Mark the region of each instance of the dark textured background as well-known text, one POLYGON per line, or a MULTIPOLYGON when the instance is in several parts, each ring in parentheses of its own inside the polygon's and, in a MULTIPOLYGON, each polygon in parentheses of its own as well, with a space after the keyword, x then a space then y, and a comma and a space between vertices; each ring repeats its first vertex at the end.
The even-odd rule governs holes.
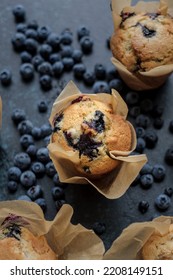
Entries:
MULTIPOLYGON (((39 86, 37 72, 33 82, 26 84, 22 82, 19 74, 20 58, 13 50, 11 44, 11 38, 15 31, 15 23, 12 13, 12 9, 15 4, 19 4, 18 0, 0 0, 0 70, 6 67, 12 70, 13 76, 13 81, 10 87, 5 88, 0 85, 0 93, 3 103, 3 123, 1 131, 1 135, 0 187, 0 200, 14 199, 25 192, 21 187, 16 194, 12 195, 8 193, 6 188, 7 180, 7 171, 12 162, 14 155, 21 150, 19 142, 19 134, 11 119, 12 110, 16 108, 23 108, 26 112, 27 117, 37 126, 47 123, 52 105, 61 87, 62 80, 55 83, 53 89, 48 92, 43 92, 39 86), (43 100, 46 99, 49 103, 49 111, 45 114, 38 114, 37 105, 39 99, 43 100)), ((157 195, 164 191, 164 187, 172 187, 173 177, 172 167, 166 166, 166 179, 161 183, 155 183, 150 190, 144 190, 139 186, 129 188, 124 196, 116 200, 108 200, 101 195, 92 187, 88 185, 69 185, 66 190, 66 201, 74 207, 73 223, 81 223, 88 228, 92 228, 95 222, 104 222, 106 225, 106 230, 101 237, 107 249, 112 242, 121 232, 128 225, 133 222, 150 220, 156 215, 162 214, 154 207, 154 201, 157 195), (138 204, 141 199, 149 200, 150 206, 146 214, 141 214, 138 209, 138 204)), ((79 47, 76 37, 76 31, 79 26, 84 24, 91 30, 91 36, 94 40, 94 46, 92 55, 86 56, 83 60, 88 69, 93 69, 95 63, 103 63, 108 69, 112 66, 110 60, 111 54, 106 45, 106 40, 111 34, 113 30, 113 26, 109 0, 48 0, 50 1, 42 0, 36 1, 22 0, 19 2, 25 6, 27 13, 27 20, 36 19, 41 27, 43 25, 48 25, 53 32, 59 33, 66 28, 70 28, 74 35, 73 47, 79 47)), ((165 165, 164 160, 164 156, 167 146, 172 144, 173 137, 168 130, 169 123, 173 116, 172 110, 173 102, 173 80, 171 76, 166 84, 157 91, 149 93, 155 103, 164 105, 164 127, 158 131, 159 140, 155 149, 145 151, 151 164, 159 163, 165 165)), ((38 181, 44 189, 45 196, 48 206, 45 216, 48 219, 52 219, 56 213, 56 209, 51 194, 51 188, 53 184, 51 179, 45 177, 38 181)), ((64 86, 70 79, 73 79, 82 92, 91 92, 91 89, 85 87, 83 83, 76 81, 71 73, 63 75, 63 82, 64 86)), ((168 215, 173 215, 173 205, 163 214, 168 215)))

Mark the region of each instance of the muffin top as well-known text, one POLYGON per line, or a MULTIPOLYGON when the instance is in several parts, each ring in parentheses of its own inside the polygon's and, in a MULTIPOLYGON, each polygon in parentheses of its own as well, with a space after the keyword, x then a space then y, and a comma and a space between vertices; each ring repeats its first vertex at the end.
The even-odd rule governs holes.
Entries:
POLYGON ((104 103, 97 100, 93 100, 85 95, 80 95, 77 99, 73 100, 69 106, 55 117, 54 124, 54 131, 52 135, 52 142, 56 142, 64 151, 72 151, 76 153, 78 160, 75 164, 76 169, 81 173, 87 177, 96 177, 102 175, 111 171, 118 165, 118 161, 110 157, 110 151, 116 150, 119 151, 126 151, 130 150, 132 138, 129 124, 122 116, 114 114, 111 104, 104 103))
POLYGON ((168 15, 162 15, 158 13, 142 13, 138 14, 132 13, 123 13, 122 11, 121 16, 122 19, 118 29, 114 33, 111 38, 111 48, 113 56, 119 60, 128 70, 132 72, 143 71, 148 71, 158 66, 165 65, 173 63, 173 18, 168 15))
POLYGON ((144 245, 142 251, 142 256, 144 260, 173 260, 173 231, 170 231, 170 232, 162 236, 158 234, 153 234, 149 239, 144 245))

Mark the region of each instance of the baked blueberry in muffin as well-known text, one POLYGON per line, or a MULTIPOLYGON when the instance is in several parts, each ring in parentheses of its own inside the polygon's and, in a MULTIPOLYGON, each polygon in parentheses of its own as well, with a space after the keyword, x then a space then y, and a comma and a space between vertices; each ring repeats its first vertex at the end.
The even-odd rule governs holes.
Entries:
POLYGON ((148 71, 158 66, 165 65, 173 63, 173 18, 169 15, 163 15, 159 13, 142 13, 138 14, 132 13, 126 13, 122 11, 121 15, 121 22, 118 29, 114 33, 111 38, 111 48, 113 56, 119 60, 128 70, 132 72, 143 71, 148 71))
POLYGON ((53 124, 52 142, 57 143, 65 152, 74 152, 78 159, 75 163, 76 170, 85 176, 91 178, 95 178, 111 171, 119 165, 119 161, 111 158, 110 151, 116 150, 117 151, 129 151, 131 147, 132 138, 130 125, 123 117, 114 113, 111 105, 91 98, 83 94, 72 101, 71 104, 58 114, 55 117, 53 124))

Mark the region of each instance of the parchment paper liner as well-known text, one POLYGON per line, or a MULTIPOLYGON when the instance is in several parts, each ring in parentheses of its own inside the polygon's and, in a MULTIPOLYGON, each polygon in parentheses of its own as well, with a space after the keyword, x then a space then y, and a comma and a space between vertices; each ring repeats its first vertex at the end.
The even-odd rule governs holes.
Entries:
POLYGON ((125 229, 123 231, 121 235, 113 242, 111 247, 110 248, 105 254, 103 258, 103 259, 108 260, 140 260, 142 259, 141 254, 141 250, 143 246, 154 232, 156 231, 160 233, 162 235, 167 234, 169 231, 169 227, 173 222, 173 217, 165 216, 160 216, 152 221, 146 222, 133 223, 125 229))
POLYGON ((70 222, 73 212, 72 207, 68 205, 64 204, 55 217, 52 221, 45 220, 43 213, 41 209, 36 203, 32 202, 20 201, 15 200, 11 201, 0 202, 0 225, 10 213, 12 213, 22 217, 30 223, 26 226, 33 234, 37 236, 44 235, 53 251, 58 255, 58 259, 69 260, 77 260, 102 259, 104 251, 104 247, 103 243, 99 237, 91 230, 87 229, 80 224, 74 225, 70 222))
MULTIPOLYGON (((94 180, 83 177, 78 173, 74 167, 74 163, 79 160, 78 157, 78 152, 66 152, 61 149, 58 144, 50 142, 48 146, 50 156, 59 175, 60 181, 62 182, 78 184, 85 184, 89 183, 94 187, 102 194, 106 197, 112 199, 117 198, 123 195, 136 177, 143 166, 146 163, 147 159, 145 155, 141 155, 129 156, 132 150, 134 150, 136 146, 136 135, 133 126, 130 124, 132 132, 132 146, 131 151, 127 152, 117 151, 111 151, 110 153, 112 158, 119 160, 121 163, 119 167, 115 169, 111 172, 100 179, 94 180)), ((52 126, 55 118, 58 113, 71 104, 71 101, 75 99, 82 94, 72 81, 70 81, 55 101, 53 105, 51 115, 49 120, 52 126)), ((103 93, 97 94, 84 94, 93 99, 103 101, 104 103, 108 103, 112 104, 113 110, 116 114, 121 114, 126 120, 128 109, 125 103, 119 94, 113 89, 112 95, 103 93)))
MULTIPOLYGON (((173 64, 166 65, 160 66, 154 68, 149 71, 143 72, 139 72, 135 74, 128 71, 126 67, 118 60, 112 56, 111 61, 116 67, 121 77, 129 87, 137 91, 154 89, 159 87, 166 81, 168 77, 173 71, 173 64)), ((112 0, 112 14, 115 33, 121 21, 120 13, 125 7, 125 11, 130 12, 137 12, 135 13, 144 12, 156 12, 160 11, 160 13, 166 15, 168 11, 168 13, 173 16, 173 0, 157 1, 159 2, 153 1, 148 2, 140 1, 134 6, 131 5, 132 1, 130 0, 112 0)))

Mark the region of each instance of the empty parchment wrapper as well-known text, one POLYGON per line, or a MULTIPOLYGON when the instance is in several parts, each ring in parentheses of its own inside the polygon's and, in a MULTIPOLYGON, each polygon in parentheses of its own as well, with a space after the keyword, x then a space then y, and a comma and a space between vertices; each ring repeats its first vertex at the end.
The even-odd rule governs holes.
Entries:
POLYGON ((164 235, 168 233, 169 231, 170 226, 173 222, 173 217, 164 216, 160 216, 152 221, 146 222, 133 223, 125 229, 123 231, 121 235, 113 242, 111 247, 110 248, 105 254, 103 258, 103 259, 108 260, 141 260, 142 258, 141 254, 141 250, 144 245, 151 236, 152 234, 156 232, 160 234, 160 235, 164 235))
MULTIPOLYGON (((100 179, 89 179, 83 176, 75 169, 74 164, 79 159, 79 155, 77 151, 71 152, 66 152, 56 143, 49 142, 51 143, 48 146, 50 156, 59 175, 60 181, 62 182, 78 184, 90 184, 106 197, 112 199, 117 198, 123 195, 137 176, 142 167, 146 163, 147 159, 145 155, 128 155, 136 148, 136 135, 133 126, 129 123, 132 133, 132 144, 131 151, 126 152, 120 151, 109 151, 112 158, 121 162, 119 166, 109 173, 104 176, 100 179)), ((55 101, 52 110, 50 118, 50 122, 52 126, 57 114, 61 112, 70 105, 73 100, 77 98, 82 94, 72 81, 70 81, 55 101)), ((98 94, 85 94, 85 96, 89 96, 90 99, 98 100, 102 102, 111 104, 113 109, 114 113, 122 116, 126 119, 128 111, 127 107, 125 103, 119 94, 114 89, 111 94, 102 93, 98 94)))
MULTIPOLYGON (((127 69, 120 61, 113 57, 112 56, 111 61, 116 67, 121 77, 130 88, 138 91, 155 89, 159 87, 164 84, 168 77, 173 71, 173 64, 165 65, 156 67, 150 70, 151 71, 133 73, 127 70, 127 69)), ((173 0, 157 1, 153 1, 147 2, 143 1, 139 1, 136 5, 132 6, 133 1, 129 0, 112 0, 112 14, 114 26, 115 33, 121 22, 121 18, 120 15, 122 10, 129 12, 133 12, 137 13, 144 12, 157 13, 158 11, 165 16, 167 13, 173 16, 173 0)))
POLYGON ((25 226, 36 236, 44 235, 46 238, 48 243, 51 248, 57 255, 57 259, 68 260, 89 260, 94 259, 98 260, 103 258, 103 254, 105 250, 103 243, 99 237, 91 230, 87 229, 80 224, 74 225, 70 222, 73 214, 73 211, 71 206, 64 204, 55 217, 54 220, 50 221, 45 220, 43 213, 41 209, 36 203, 16 200, 10 201, 0 202, 0 223, 1 225, 5 218, 12 214, 19 216, 26 222, 25 226))

